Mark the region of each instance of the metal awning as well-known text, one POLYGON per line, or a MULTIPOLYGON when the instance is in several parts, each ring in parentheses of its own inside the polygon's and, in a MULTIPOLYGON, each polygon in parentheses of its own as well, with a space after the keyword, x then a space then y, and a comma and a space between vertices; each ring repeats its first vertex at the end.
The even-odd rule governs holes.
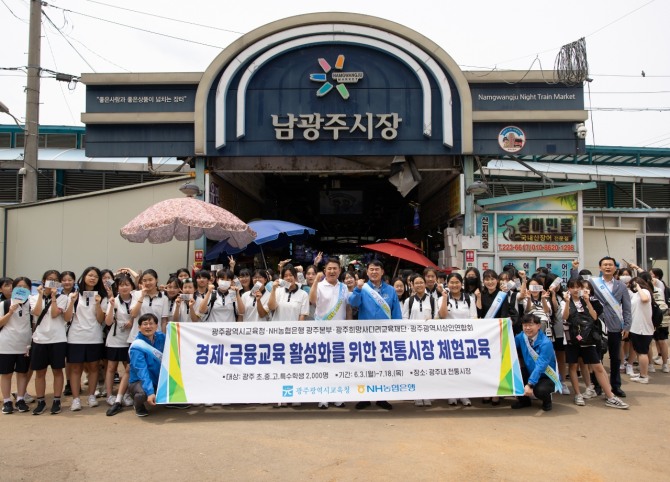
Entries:
POLYGON ((608 165, 622 167, 636 166, 653 167, 663 167, 670 168, 670 149, 666 148, 634 147, 612 146, 586 146, 586 152, 582 154, 570 155, 516 155, 524 161, 582 165, 608 165))
MULTIPOLYGON (((556 162, 527 162, 538 172, 550 179, 564 181, 589 181, 658 184, 670 184, 670 167, 629 166, 629 165, 572 164, 556 162)), ((538 175, 514 160, 496 159, 489 161, 482 169, 483 173, 487 178, 506 177, 539 179, 538 175)), ((520 156, 522 160, 527 161, 527 159, 520 156)))

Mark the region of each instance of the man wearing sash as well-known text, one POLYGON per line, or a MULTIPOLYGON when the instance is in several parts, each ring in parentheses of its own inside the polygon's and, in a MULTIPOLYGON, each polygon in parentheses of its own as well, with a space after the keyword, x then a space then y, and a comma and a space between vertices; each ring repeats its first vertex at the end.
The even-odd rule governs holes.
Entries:
POLYGON ((515 342, 523 357, 525 366, 522 370, 522 374, 524 382, 524 395, 520 397, 512 404, 511 409, 519 409, 531 406, 531 395, 542 401, 542 411, 548 411, 552 410, 552 393, 556 391, 561 392, 561 383, 556 370, 556 358, 552 342, 541 329, 541 321, 538 316, 531 314, 525 314, 522 319, 522 326, 523 332, 516 335, 515 342))
MULTIPOLYGON (((335 259, 330 259, 325 266, 325 276, 323 272, 318 272, 309 291, 309 300, 311 305, 315 306, 314 317, 316 321, 347 320, 349 292, 345 284, 339 281, 339 277, 341 270, 339 262, 335 259)), ((321 409, 327 409, 330 402, 319 402, 317 406, 321 409)), ((344 403, 340 402, 334 402, 335 407, 344 407, 344 403)))
MULTIPOLYGON (((357 280, 357 285, 354 289, 349 298, 349 304, 353 307, 358 308, 358 320, 373 320, 402 319, 402 310, 395 289, 381 280, 384 272, 382 263, 376 259, 369 262, 367 270, 368 283, 361 279, 357 280)), ((376 405, 387 410, 392 410, 392 405, 386 401, 377 401, 376 405)), ((372 404, 368 401, 357 402, 355 409, 364 409, 372 404)))
POLYGON ((621 363, 620 356, 621 342, 623 338, 627 337, 632 321, 630 297, 626 285, 613 277, 616 270, 616 260, 606 255, 599 262, 602 277, 590 279, 594 289, 594 294, 602 304, 604 308, 602 318, 605 323, 608 334, 608 350, 610 358, 610 383, 614 396, 623 397, 627 396, 621 388, 621 380, 619 368, 621 363))
POLYGON ((129 350, 130 362, 130 373, 128 391, 134 402, 135 413, 139 417, 144 417, 149 414, 144 404, 156 405, 156 392, 166 336, 161 332, 157 332, 158 320, 155 315, 148 313, 139 317, 138 323, 140 331, 131 345, 129 350))

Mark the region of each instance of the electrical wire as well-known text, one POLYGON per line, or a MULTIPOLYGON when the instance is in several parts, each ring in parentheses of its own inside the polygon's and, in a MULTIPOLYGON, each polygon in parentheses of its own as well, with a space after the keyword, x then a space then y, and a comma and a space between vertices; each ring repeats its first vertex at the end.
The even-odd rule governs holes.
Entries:
POLYGON ((42 8, 42 14, 47 20, 58 32, 77 54, 95 74, 96 70, 93 67, 88 61, 76 48, 59 28, 55 24, 46 13, 42 8))
POLYGON ((98 4, 112 8, 118 9, 152 17, 153 18, 158 18, 184 24, 196 26, 224 32, 238 34, 243 35, 245 32, 241 32, 209 25, 197 23, 155 14, 156 13, 145 12, 128 8, 110 4, 94 0, 88 0, 88 2, 98 4))
MULTIPOLYGON (((70 115, 73 125, 76 124, 76 121, 71 108, 63 90, 62 83, 58 82, 59 88, 61 92, 64 102, 70 115)), ((55 56, 47 31, 45 27, 44 32, 45 38, 54 63, 54 67, 58 70, 57 62, 55 56)))
POLYGON ((172 35, 162 33, 138 27, 133 26, 87 14, 67 9, 43 2, 43 5, 58 9, 69 13, 97 20, 103 22, 131 29, 164 37, 187 42, 194 44, 223 50, 224 46, 215 45, 196 41, 172 35))
POLYGON ((558 81, 567 85, 574 85, 579 84, 588 79, 588 64, 585 37, 569 44, 562 46, 556 58, 554 68, 558 81))
POLYGON ((21 18, 15 14, 13 10, 9 7, 5 1, 6 0, 0 0, 7 9, 15 18, 24 23, 29 23, 28 20, 21 18))

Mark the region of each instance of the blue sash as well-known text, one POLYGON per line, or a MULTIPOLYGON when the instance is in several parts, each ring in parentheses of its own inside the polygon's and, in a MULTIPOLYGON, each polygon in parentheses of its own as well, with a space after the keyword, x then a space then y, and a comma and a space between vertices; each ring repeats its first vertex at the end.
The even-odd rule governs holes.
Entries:
POLYGON ((338 298, 336 299, 334 304, 331 308, 326 314, 321 317, 315 317, 316 320, 322 320, 329 321, 333 319, 336 315, 345 300, 347 291, 347 287, 343 283, 338 281, 339 287, 338 298))
POLYGON ((155 358, 161 363, 163 354, 163 353, 152 346, 148 343, 143 340, 139 339, 135 339, 131 344, 130 349, 135 348, 147 354, 151 355, 155 358))
POLYGON ((484 318, 487 319, 495 318, 499 311, 507 295, 508 294, 501 290, 498 293, 492 303, 484 318))
MULTIPOLYGON (((562 384, 559 376, 554 368, 548 365, 544 372, 554 383, 556 392, 562 392, 562 384)), ((529 353, 534 362, 537 362, 539 356, 530 343, 528 336, 524 332, 523 337, 525 342, 529 353)))
POLYGON ((365 291, 373 300, 384 312, 387 318, 391 320, 391 309, 387 303, 377 291, 371 288, 369 284, 365 283, 363 286, 362 291, 365 291))
POLYGON ((601 277, 591 279, 593 285, 601 294, 604 300, 608 303, 615 313, 621 323, 622 327, 624 326, 623 309, 621 303, 618 302, 611 291, 610 291, 602 277, 601 277))

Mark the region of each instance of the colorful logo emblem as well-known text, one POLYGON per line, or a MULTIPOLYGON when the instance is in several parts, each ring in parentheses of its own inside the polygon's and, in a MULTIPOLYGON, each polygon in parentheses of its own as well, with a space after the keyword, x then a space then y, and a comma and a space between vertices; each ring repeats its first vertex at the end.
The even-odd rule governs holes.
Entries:
POLYGON ((341 72, 344 67, 345 56, 340 54, 337 58, 334 68, 336 70, 331 73, 332 67, 324 58, 319 58, 318 62, 324 73, 312 73, 309 77, 311 81, 323 83, 316 92, 317 97, 323 97, 331 91, 334 87, 345 101, 351 96, 345 84, 354 84, 365 77, 363 72, 341 72), (332 83, 338 84, 335 87, 332 83), (328 77, 330 72, 330 82, 328 77))
POLYGON ((365 393, 365 385, 358 385, 357 388, 358 393, 362 394, 365 393))
POLYGON ((515 126, 509 126, 502 129, 499 134, 498 139, 499 145, 504 151, 512 153, 519 151, 523 148, 526 142, 526 137, 524 131, 515 126))

